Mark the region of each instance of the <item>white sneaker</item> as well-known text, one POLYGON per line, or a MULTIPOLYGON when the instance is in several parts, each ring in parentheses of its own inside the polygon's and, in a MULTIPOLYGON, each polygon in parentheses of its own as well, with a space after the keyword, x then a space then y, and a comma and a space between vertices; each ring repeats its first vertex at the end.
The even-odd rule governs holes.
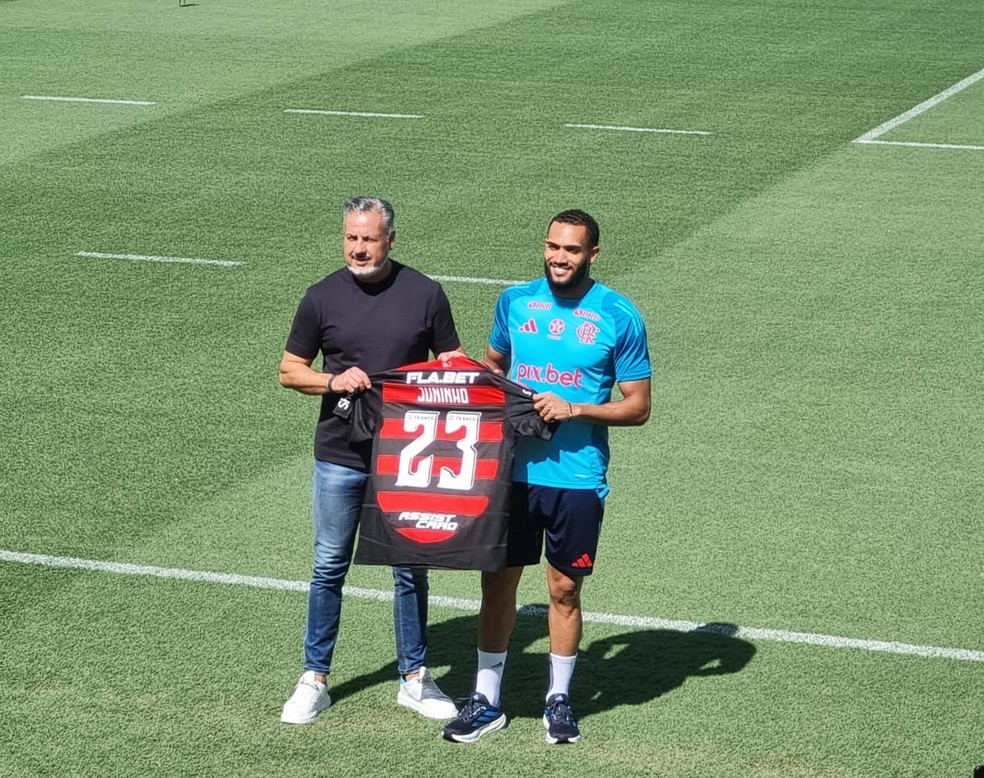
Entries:
POLYGON ((294 724, 304 724, 312 722, 316 719, 322 710, 326 709, 331 705, 331 701, 326 684, 316 680, 314 671, 305 671, 300 678, 294 691, 283 707, 280 719, 283 723, 294 724))
POLYGON ((418 674, 415 678, 401 682, 397 698, 398 704, 415 710, 423 716, 433 719, 452 719, 458 715, 458 711, 452 699, 441 691, 426 667, 421 667, 418 674))

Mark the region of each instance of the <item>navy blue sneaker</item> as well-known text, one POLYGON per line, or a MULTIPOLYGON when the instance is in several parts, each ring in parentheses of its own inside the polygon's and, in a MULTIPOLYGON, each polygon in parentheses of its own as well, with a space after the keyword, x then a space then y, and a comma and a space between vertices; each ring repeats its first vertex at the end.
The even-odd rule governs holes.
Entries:
POLYGON ((558 744, 573 743, 579 741, 581 737, 576 720, 571 709, 568 694, 556 694, 547 699, 543 717, 543 724, 547 728, 546 741, 550 744, 558 744))
POLYGON ((443 729, 443 737, 448 740, 456 742, 467 743, 474 742, 487 733, 494 732, 505 728, 508 723, 507 717, 501 708, 491 705, 486 697, 478 693, 474 693, 458 714, 457 718, 443 729))

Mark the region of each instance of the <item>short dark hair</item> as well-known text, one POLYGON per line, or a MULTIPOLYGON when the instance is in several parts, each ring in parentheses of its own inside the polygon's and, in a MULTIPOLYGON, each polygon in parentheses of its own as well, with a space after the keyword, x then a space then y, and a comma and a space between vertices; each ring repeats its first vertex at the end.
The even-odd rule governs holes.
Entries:
POLYGON ((593 248, 599 245, 600 237, 600 229, 596 220, 590 215, 582 210, 574 209, 569 209, 558 214, 550 221, 550 225, 558 223, 582 226, 586 227, 587 231, 588 243, 589 248, 593 248))

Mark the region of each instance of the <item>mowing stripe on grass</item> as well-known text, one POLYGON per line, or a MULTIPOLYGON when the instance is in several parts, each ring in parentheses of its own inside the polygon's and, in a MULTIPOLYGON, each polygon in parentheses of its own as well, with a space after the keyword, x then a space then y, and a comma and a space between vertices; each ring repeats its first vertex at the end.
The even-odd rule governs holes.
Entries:
POLYGON ((404 119, 419 119, 424 118, 423 115, 386 113, 337 111, 314 109, 285 109, 284 113, 303 114, 373 118, 404 119))
MULTIPOLYGON (((795 643, 826 647, 965 661, 984 662, 984 651, 908 644, 894 641, 866 640, 819 634, 734 626, 715 623, 706 624, 698 622, 604 613, 584 612, 583 617, 586 622, 610 624, 618 626, 679 631, 720 633, 753 640, 795 643)), ((0 550, 0 561, 57 568, 64 568, 250 587, 256 588, 305 592, 310 588, 307 582, 271 578, 152 566, 0 550)), ((429 602, 437 607, 476 611, 480 605, 479 600, 438 596, 431 596, 429 602)), ((393 592, 346 586, 343 591, 347 596, 379 601, 393 601, 393 592)), ((542 606, 520 606, 517 611, 522 615, 541 616, 547 612, 542 606)))
POLYGON ((21 95, 22 99, 42 101, 53 101, 70 102, 93 103, 144 106, 149 106, 156 105, 156 102, 146 101, 115 99, 108 99, 77 97, 57 96, 27 95, 21 95))
POLYGON ((205 265, 213 265, 227 267, 244 265, 239 261, 217 260, 197 258, 175 257, 148 255, 104 253, 79 251, 74 256, 89 258, 168 263, 179 263, 205 265))
POLYGON ((984 146, 933 143, 917 142, 886 141, 880 140, 856 140, 855 143, 866 145, 883 145, 902 146, 922 148, 952 149, 965 150, 984 150, 984 146))
POLYGON ((443 282, 452 282, 469 283, 487 285, 497 285, 512 286, 526 283, 523 281, 496 279, 452 276, 430 275, 431 279, 443 282))
POLYGON ((646 128, 623 126, 595 125, 590 124, 565 124, 566 128, 604 130, 617 131, 642 132, 668 134, 693 135, 706 136, 712 135, 713 132, 692 130, 682 130, 659 128, 646 128))
POLYGON ((941 103, 980 80, 984 77, 984 68, 911 109, 867 132, 855 139, 854 143, 861 143, 874 140, 884 134, 941 103))

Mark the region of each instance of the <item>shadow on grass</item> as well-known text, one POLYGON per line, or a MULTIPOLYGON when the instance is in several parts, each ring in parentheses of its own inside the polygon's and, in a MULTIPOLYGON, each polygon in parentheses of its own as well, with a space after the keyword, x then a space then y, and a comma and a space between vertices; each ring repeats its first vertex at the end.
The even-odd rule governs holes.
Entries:
POLYGON ((690 678, 708 677, 739 672, 750 662, 755 653, 755 646, 734 636, 738 627, 726 624, 708 624, 686 632, 662 629, 634 631, 592 641, 580 655, 572 690, 578 699, 578 712, 582 716, 624 705, 637 705, 674 691, 690 678))
MULTIPOLYGON (((756 651, 753 645, 734 636, 738 628, 728 624, 707 624, 687 632, 664 629, 635 630, 591 640, 592 625, 588 625, 571 687, 572 701, 580 718, 625 705, 639 705, 678 689, 689 678, 708 677, 739 672, 750 662, 756 651)), ((510 644, 510 650, 503 683, 502 698, 510 716, 540 718, 549 678, 547 646, 534 650, 531 646, 547 638, 545 615, 519 615, 510 644)), ((454 698, 465 698, 471 693, 476 669, 477 616, 467 615, 432 624, 429 629, 429 655, 432 666, 450 668, 437 676, 441 688, 454 698)), ((396 662, 388 661, 377 670, 330 686, 333 699, 341 699, 382 683, 393 683, 396 679, 396 662)), ((390 645, 377 647, 380 655, 396 650, 390 645)), ((523 609, 535 613, 544 609, 538 607, 523 609)))

